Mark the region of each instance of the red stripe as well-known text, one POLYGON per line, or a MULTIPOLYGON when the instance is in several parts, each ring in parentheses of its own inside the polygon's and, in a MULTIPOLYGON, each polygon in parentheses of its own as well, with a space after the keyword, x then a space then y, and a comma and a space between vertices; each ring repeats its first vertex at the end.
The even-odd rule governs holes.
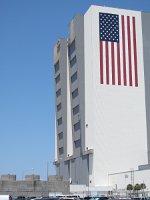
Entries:
POLYGON ((118 73, 118 85, 121 85, 121 75, 120 62, 120 46, 118 42, 117 45, 117 59, 118 73))
POLYGON ((127 28, 128 42, 128 52, 129 66, 129 85, 132 86, 132 71, 131 56, 131 43, 130 28, 130 18, 131 17, 127 16, 127 28))
POLYGON ((136 40, 136 32, 135 21, 135 17, 132 18, 133 26, 133 42, 134 56, 134 61, 135 75, 135 86, 138 87, 138 77, 137 62, 137 55, 136 40))
POLYGON ((108 41, 105 42, 106 46, 106 84, 109 84, 109 58, 108 45, 108 41))
POLYGON ((115 69, 114 56, 114 42, 111 42, 111 53, 112 67, 112 85, 115 85, 115 69))
POLYGON ((100 41, 100 83, 103 84, 103 43, 104 42, 100 41))
POLYGON ((124 83, 125 87, 127 85, 126 76, 126 61, 125 46, 125 35, 124 20, 124 16, 121 16, 121 18, 122 24, 121 22, 122 26, 122 44, 123 48, 122 46, 123 54, 123 69, 124 83))

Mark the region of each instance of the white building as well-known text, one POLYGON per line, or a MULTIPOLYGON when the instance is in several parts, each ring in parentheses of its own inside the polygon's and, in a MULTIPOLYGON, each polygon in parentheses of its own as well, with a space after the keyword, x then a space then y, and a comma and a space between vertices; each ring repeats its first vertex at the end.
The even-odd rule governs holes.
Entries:
POLYGON ((85 184, 89 186, 106 186, 117 183, 110 182, 109 175, 118 172, 130 171, 131 169, 140 170, 149 168, 150 156, 150 97, 149 93, 150 83, 150 71, 149 67, 150 63, 150 28, 149 26, 150 14, 141 12, 121 9, 96 6, 91 6, 87 12, 83 15, 74 17, 70 24, 70 36, 66 39, 59 39, 54 49, 54 66, 55 88, 56 116, 56 166, 57 174, 63 176, 65 180, 69 180, 73 184, 85 184))

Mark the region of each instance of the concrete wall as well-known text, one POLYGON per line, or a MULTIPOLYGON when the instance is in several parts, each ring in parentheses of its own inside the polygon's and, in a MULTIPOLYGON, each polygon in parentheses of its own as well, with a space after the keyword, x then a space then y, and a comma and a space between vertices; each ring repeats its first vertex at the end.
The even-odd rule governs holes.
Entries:
POLYGON ((36 196, 39 197, 44 196, 48 196, 49 192, 56 193, 61 192, 64 194, 68 194, 69 192, 69 182, 64 182, 62 179, 62 177, 54 176, 49 176, 47 181, 38 180, 30 177, 30 179, 26 180, 4 180, 0 179, 0 194, 10 194, 13 196, 11 197, 24 196, 28 197, 32 196, 36 196))

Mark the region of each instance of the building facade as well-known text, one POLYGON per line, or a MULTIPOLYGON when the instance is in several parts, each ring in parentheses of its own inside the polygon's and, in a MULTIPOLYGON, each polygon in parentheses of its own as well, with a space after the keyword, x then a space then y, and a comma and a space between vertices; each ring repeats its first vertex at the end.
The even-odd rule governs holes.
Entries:
POLYGON ((68 39, 59 39, 54 48, 54 67, 55 89, 56 127, 56 162, 55 162, 57 174, 63 176, 64 180, 68 180, 73 184, 85 184, 89 186, 106 186, 111 185, 108 179, 108 175, 117 172, 128 171, 132 168, 141 170, 149 168, 150 156, 150 104, 150 96, 148 91, 150 84, 150 71, 149 67, 150 63, 150 30, 149 26, 150 14, 136 11, 96 6, 91 6, 84 15, 75 16, 70 23, 70 33, 68 39))

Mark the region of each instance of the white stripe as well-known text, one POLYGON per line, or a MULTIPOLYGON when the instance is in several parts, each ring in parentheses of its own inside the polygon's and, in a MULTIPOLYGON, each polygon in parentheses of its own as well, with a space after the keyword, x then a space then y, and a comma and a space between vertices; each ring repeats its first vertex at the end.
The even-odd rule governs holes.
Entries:
POLYGON ((119 26, 120 30, 119 28, 120 42, 119 41, 120 45, 120 63, 121 77, 121 85, 124 85, 124 81, 123 66, 123 53, 122 38, 122 26, 121 19, 121 15, 119 15, 119 26))
POLYGON ((130 17, 130 28, 131 42, 131 57, 132 71, 132 83, 134 88, 135 84, 135 68, 134 65, 135 67, 134 62, 134 53, 133 38, 133 30, 132 17, 130 17))
POLYGON ((112 58, 111 51, 111 42, 108 42, 108 47, 109 61, 109 84, 112 85, 112 63, 111 56, 112 58))
POLYGON ((106 46, 104 40, 103 42, 103 81, 105 85, 106 83, 106 46))
POLYGON ((125 28, 125 47, 126 61, 126 74, 127 86, 129 86, 129 64, 128 49, 128 41, 127 26, 127 16, 124 16, 125 28))
POLYGON ((115 85, 118 85, 118 70, 117 57, 117 42, 115 42, 114 45, 114 61, 115 75, 115 85))

